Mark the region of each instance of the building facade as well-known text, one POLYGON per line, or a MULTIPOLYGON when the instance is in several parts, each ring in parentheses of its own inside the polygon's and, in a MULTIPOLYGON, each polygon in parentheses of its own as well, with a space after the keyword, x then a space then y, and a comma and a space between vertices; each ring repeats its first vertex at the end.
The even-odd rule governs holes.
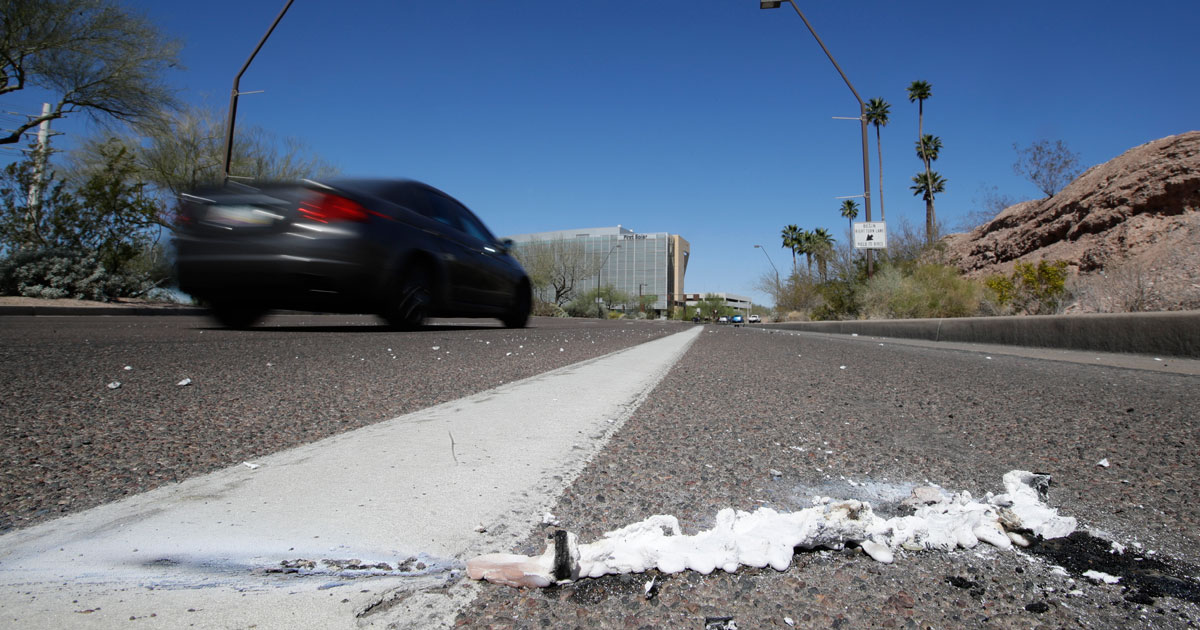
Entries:
POLYGON ((724 300, 724 305, 748 315, 752 307, 752 302, 750 297, 735 294, 720 292, 713 293, 704 293, 684 294, 682 301, 688 306, 697 306, 699 302, 711 295, 718 297, 724 300))
POLYGON ((659 312, 683 303, 684 281, 690 250, 690 244, 682 237, 664 232, 640 233, 618 225, 614 227, 591 228, 513 235, 509 237, 518 249, 529 243, 561 241, 578 252, 580 248, 591 277, 580 279, 575 293, 581 294, 598 287, 609 286, 628 294, 636 301, 638 296, 654 295, 657 299, 649 306, 659 312))

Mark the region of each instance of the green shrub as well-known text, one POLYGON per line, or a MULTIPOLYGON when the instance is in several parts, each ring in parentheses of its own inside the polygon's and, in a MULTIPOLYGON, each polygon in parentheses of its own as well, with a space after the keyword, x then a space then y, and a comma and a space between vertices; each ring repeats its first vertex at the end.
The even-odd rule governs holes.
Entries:
POLYGON ((850 282, 837 280, 833 280, 820 285, 820 294, 823 302, 811 311, 811 320, 838 320, 853 319, 857 317, 859 306, 857 302, 857 286, 850 282))
POLYGON ((134 274, 114 273, 107 271, 96 253, 80 253, 61 249, 26 250, 19 251, 0 261, 0 294, 52 299, 67 298, 106 301, 116 298, 142 294, 154 286, 145 273, 134 274))
POLYGON ((862 295, 863 310, 872 318, 930 318, 965 317, 977 314, 979 310, 981 293, 979 285, 961 275, 955 268, 936 264, 919 264, 908 276, 896 267, 888 266, 881 270, 868 284, 862 295))
POLYGON ((551 301, 546 301, 539 298, 535 297, 533 303, 532 315, 536 316, 553 317, 569 317, 566 311, 561 307, 551 301))
POLYGON ((1036 264, 1017 262, 1010 276, 994 275, 983 281, 990 294, 990 298, 1006 312, 1030 314, 1050 314, 1059 312, 1067 296, 1066 284, 1067 274, 1067 262, 1062 260, 1052 262, 1042 260, 1036 264))
POLYGON ((1018 262, 1014 269, 1013 276, 1018 288, 1015 304, 1030 314, 1046 314, 1059 312, 1064 299, 1067 295, 1065 284, 1067 276, 1067 262, 1062 260, 1051 262, 1042 260, 1035 265, 1018 262))
POLYGON ((991 292, 991 296, 994 302, 1001 307, 1007 307, 1011 305, 1016 296, 1016 287, 1011 278, 998 274, 987 277, 984 281, 984 286, 991 292))

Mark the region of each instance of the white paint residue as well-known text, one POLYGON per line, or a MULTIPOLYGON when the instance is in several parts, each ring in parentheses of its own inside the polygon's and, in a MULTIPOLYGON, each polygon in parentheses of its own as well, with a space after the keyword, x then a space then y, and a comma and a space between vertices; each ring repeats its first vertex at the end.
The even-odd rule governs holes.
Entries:
POLYGON ((1008 495, 1000 495, 991 499, 994 504, 1002 506, 1006 499, 1012 503, 1008 508, 1022 527, 1043 538, 1048 539, 1064 537, 1073 532, 1077 523, 1074 517, 1060 517, 1055 510, 1042 503, 1034 486, 1035 474, 1025 471, 1011 471, 1002 477, 1008 495))
MULTIPOLYGON (((1067 536, 1075 529, 1076 519, 1062 516, 1041 502, 1033 484, 1044 478, 1025 471, 1013 471, 1003 476, 1006 493, 978 503, 966 492, 917 507, 913 515, 884 519, 876 516, 867 502, 814 498, 813 507, 785 514, 764 506, 750 513, 726 508, 717 513, 714 528, 691 535, 684 535, 675 516, 658 515, 605 534, 595 543, 576 545, 574 535, 570 535, 571 578, 598 577, 608 574, 640 573, 653 568, 667 574, 691 570, 706 574, 718 569, 733 573, 741 566, 787 570, 795 549, 841 548, 848 543, 857 543, 870 556, 880 562, 892 562, 894 548, 949 551, 958 548, 973 548, 981 541, 1006 550, 1012 546, 1007 530, 1027 530, 1046 539, 1067 536)), ((554 550, 551 546, 539 558, 495 553, 468 561, 469 576, 512 586, 539 587, 554 583, 554 550)))
POLYGON ((1097 582, 1101 582, 1109 584, 1117 584, 1121 579, 1121 577, 1094 570, 1088 570, 1083 573, 1083 576, 1097 582))

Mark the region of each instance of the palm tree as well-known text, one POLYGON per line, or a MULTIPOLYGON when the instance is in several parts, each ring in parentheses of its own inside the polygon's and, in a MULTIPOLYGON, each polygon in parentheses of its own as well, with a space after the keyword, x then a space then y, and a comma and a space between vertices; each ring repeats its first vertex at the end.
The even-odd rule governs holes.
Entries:
POLYGON ((927 239, 931 244, 936 237, 936 226, 928 223, 933 216, 933 195, 944 192, 946 180, 936 172, 928 172, 919 173, 912 178, 914 185, 909 187, 913 192, 914 196, 922 196, 926 203, 927 221, 927 239))
POLYGON ((813 254, 817 259, 819 271, 823 281, 826 281, 827 263, 830 255, 832 251, 835 240, 832 236, 829 231, 823 228, 818 228, 809 234, 812 244, 813 254))
POLYGON ((918 158, 924 160, 927 158, 929 162, 933 162, 937 160, 943 145, 940 137, 929 134, 925 134, 922 139, 914 143, 918 158))
MULTIPOLYGON (((851 233, 853 229, 852 225, 853 220, 857 218, 859 211, 859 207, 856 201, 851 199, 843 200, 840 210, 842 216, 849 219, 851 233)), ((881 208, 881 216, 882 214, 882 206, 881 208)))
MULTIPOLYGON (((919 124, 918 143, 924 138, 923 127, 923 101, 932 97, 932 88, 928 82, 919 80, 913 82, 908 86, 907 91, 910 102, 919 102, 919 124)), ((935 223, 935 212, 932 195, 928 195, 926 206, 926 231, 927 241, 932 243, 935 223)), ((932 180, 929 156, 927 152, 923 152, 923 161, 925 168, 925 180, 932 180)))
POLYGON ((813 233, 807 230, 801 230, 798 240, 798 251, 805 255, 808 270, 811 275, 812 259, 815 252, 814 245, 813 233))
POLYGON ((866 105, 866 121, 875 126, 877 137, 877 155, 879 166, 879 182, 880 194, 879 198, 880 212, 880 222, 885 220, 882 177, 882 161, 880 131, 880 126, 885 126, 889 123, 890 104, 881 98, 871 98, 866 105))
POLYGON ((781 232, 782 246, 791 250, 793 261, 793 271, 795 271, 796 265, 796 256, 800 245, 801 229, 796 225, 792 224, 784 227, 781 232))

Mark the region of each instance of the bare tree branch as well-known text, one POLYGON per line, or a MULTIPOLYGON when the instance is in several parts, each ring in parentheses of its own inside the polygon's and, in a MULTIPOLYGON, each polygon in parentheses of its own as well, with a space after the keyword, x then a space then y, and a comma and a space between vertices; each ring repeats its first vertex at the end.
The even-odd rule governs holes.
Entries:
POLYGON ((0 13, 5 17, 0 32, 0 96, 31 87, 38 87, 58 95, 57 102, 50 115, 34 117, 0 139, 0 145, 19 142, 23 134, 47 120, 62 118, 71 113, 82 111, 97 119, 108 117, 127 122, 142 121, 176 105, 173 92, 162 80, 162 75, 177 64, 179 44, 164 37, 155 26, 142 16, 127 12, 110 0, 0 0, 0 13))

